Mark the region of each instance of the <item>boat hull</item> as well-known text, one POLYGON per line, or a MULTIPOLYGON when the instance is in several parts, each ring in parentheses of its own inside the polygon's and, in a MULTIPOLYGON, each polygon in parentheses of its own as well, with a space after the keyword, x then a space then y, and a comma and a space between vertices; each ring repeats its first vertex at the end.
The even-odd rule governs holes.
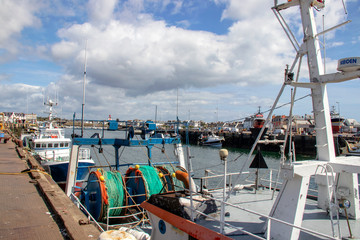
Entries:
POLYGON ((202 146, 206 146, 213 147, 221 148, 222 146, 222 142, 220 141, 218 142, 205 142, 201 143, 202 146))
MULTIPOLYGON (((252 137, 255 138, 258 136, 261 130, 261 128, 252 128, 250 129, 252 137)), ((260 139, 264 139, 265 134, 266 135, 268 128, 265 128, 262 134, 260 139)))
MULTIPOLYGON (((59 184, 64 184, 66 181, 68 170, 69 163, 70 162, 67 161, 63 162, 48 162, 42 163, 42 166, 49 172, 53 179, 53 180, 59 184)), ((78 164, 77 179, 79 181, 87 180, 86 179, 89 172, 88 166, 89 167, 94 166, 95 164, 93 160, 79 160, 78 164)))
POLYGON ((208 136, 206 137, 200 137, 199 140, 199 144, 203 146, 217 147, 220 148, 222 147, 222 143, 224 140, 224 138, 223 137, 215 136, 208 136))

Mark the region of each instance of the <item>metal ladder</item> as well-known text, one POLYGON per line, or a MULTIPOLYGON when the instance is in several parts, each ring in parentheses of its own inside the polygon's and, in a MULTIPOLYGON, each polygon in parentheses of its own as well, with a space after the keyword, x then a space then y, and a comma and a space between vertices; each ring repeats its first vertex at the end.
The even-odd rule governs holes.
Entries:
POLYGON ((333 237, 336 237, 340 239, 341 239, 341 234, 339 218, 339 204, 337 200, 336 193, 336 188, 335 181, 337 177, 338 176, 334 176, 334 172, 332 166, 326 163, 323 167, 325 171, 328 192, 329 208, 329 212, 333 237), (337 225, 338 235, 339 236, 337 236, 335 230, 337 225), (334 221, 334 212, 335 214, 336 219, 334 221), (331 176, 329 180, 329 178, 329 171, 331 176))

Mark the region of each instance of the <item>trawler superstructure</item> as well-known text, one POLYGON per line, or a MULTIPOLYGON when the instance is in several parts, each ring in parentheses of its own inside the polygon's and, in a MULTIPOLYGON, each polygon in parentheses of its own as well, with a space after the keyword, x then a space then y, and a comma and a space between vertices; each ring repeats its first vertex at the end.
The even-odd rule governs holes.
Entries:
MULTIPOLYGON (((360 225, 359 192, 358 175, 360 171, 360 158, 356 156, 342 156, 336 157, 335 153, 328 100, 327 84, 338 83, 360 77, 360 67, 355 64, 357 58, 339 61, 339 72, 325 74, 322 60, 319 37, 328 30, 317 34, 314 9, 320 10, 325 7, 325 0, 290 0, 279 5, 277 0, 272 9, 280 23, 286 32, 296 51, 296 56, 292 65, 286 69, 284 83, 264 125, 268 122, 286 86, 295 87, 289 116, 291 117, 297 87, 307 88, 311 91, 313 110, 315 121, 317 157, 310 161, 297 161, 291 143, 289 147, 289 160, 285 155, 286 140, 283 145, 280 164, 281 188, 274 201, 259 191, 251 192, 244 185, 232 187, 225 194, 226 184, 226 168, 224 175, 224 193, 215 190, 210 192, 220 203, 223 209, 228 209, 220 212, 220 224, 216 226, 215 219, 207 215, 200 219, 207 219, 211 224, 199 220, 195 223, 190 221, 191 227, 184 228, 182 223, 174 222, 162 212, 164 208, 153 195, 152 201, 141 204, 148 212, 152 221, 153 229, 152 237, 180 239, 179 234, 172 230, 171 225, 182 230, 184 234, 200 239, 204 239, 201 232, 201 227, 197 228, 200 224, 207 227, 220 230, 221 238, 225 239, 229 236, 238 239, 252 237, 260 239, 339 239, 345 236, 360 238, 360 225), (299 44, 282 16, 281 11, 295 6, 300 8, 300 12, 304 36, 302 44, 299 44), (299 75, 302 59, 306 54, 309 72, 309 82, 299 82, 299 75), (311 177, 315 177, 318 188, 317 202, 306 198, 308 191, 311 177), (228 220, 224 222, 224 215, 228 210, 228 220), (343 67, 344 64, 352 64, 348 67, 343 67), (219 200, 223 194, 224 201, 219 200)), ((260 132, 246 162, 242 167, 239 174, 243 174, 243 170, 248 164, 264 130, 260 132)), ((291 126, 287 127, 286 138, 291 140, 291 126)), ((200 214, 198 210, 190 208, 196 214, 200 214)), ((187 197, 183 195, 179 199, 187 197)), ((174 196, 163 196, 169 198, 174 196)))
POLYGON ((190 174, 185 169, 186 165, 190 169, 191 154, 187 147, 187 165, 181 157, 177 163, 181 169, 179 173, 174 168, 163 171, 167 166, 156 165, 151 159, 151 149, 156 144, 174 144, 180 158, 181 154, 180 140, 177 136, 167 138, 156 133, 156 124, 148 121, 137 130, 130 126, 126 126, 126 138, 113 139, 97 138, 86 139, 80 138, 74 140, 73 148, 67 183, 67 194, 73 197, 78 145, 112 145, 115 149, 115 164, 108 167, 115 168, 111 171, 96 170, 91 173, 93 177, 88 181, 96 186, 90 191, 82 189, 84 196, 82 201, 87 206, 97 207, 96 216, 100 213, 103 219, 111 218, 111 210, 122 209, 130 213, 133 204, 146 200, 139 205, 146 210, 152 226, 151 239, 186 239, 190 238, 201 239, 249 239, 250 237, 260 239, 340 239, 344 236, 360 238, 360 220, 358 175, 360 171, 360 156, 342 156, 336 157, 333 140, 326 84, 342 82, 360 77, 360 68, 353 66, 355 60, 341 61, 340 64, 352 64, 352 67, 340 67, 338 73, 324 74, 319 41, 319 36, 324 33, 317 33, 313 8, 319 10, 325 7, 324 0, 294 0, 279 4, 276 0, 272 9, 291 41, 296 51, 296 57, 290 68, 286 68, 284 82, 263 127, 260 131, 248 156, 237 173, 227 173, 227 151, 220 150, 220 160, 224 167, 223 175, 204 177, 199 178, 201 185, 197 190, 190 174), (291 104, 288 123, 291 124, 292 111, 297 87, 308 88, 311 92, 315 122, 317 158, 309 161, 297 161, 293 146, 289 144, 289 156, 285 155, 287 140, 291 143, 291 126, 288 126, 282 146, 277 177, 280 181, 272 181, 272 174, 270 170, 269 184, 259 188, 258 175, 256 175, 256 185, 235 181, 228 184, 227 179, 236 174, 236 180, 247 180, 248 176, 244 169, 250 165, 256 168, 256 173, 267 165, 259 166, 250 162, 259 142, 284 90, 288 85, 294 88, 291 104), (127 170, 124 179, 120 176, 113 178, 107 176, 111 174, 118 174, 120 167, 129 167, 119 165, 119 147, 144 146, 148 149, 147 169, 152 171, 151 181, 161 179, 163 186, 159 194, 149 193, 144 172, 138 164, 127 170), (304 39, 302 45, 298 43, 282 16, 281 11, 295 6, 300 8, 304 39), (300 82, 299 78, 302 58, 306 55, 309 71, 309 82, 300 82), (314 177, 318 188, 317 200, 307 198, 311 177, 314 177), (210 189, 206 182, 213 177, 222 178, 223 187, 210 189), (110 202, 123 193, 127 196, 120 201, 122 207, 114 207, 110 202), (183 182, 185 189, 177 192, 174 176, 183 182), (114 179, 118 179, 118 195, 110 185, 114 179), (135 185, 129 179, 139 177, 135 185), (136 139, 135 133, 141 134, 141 139, 136 139), (140 184, 142 191, 138 192, 140 184))
MULTIPOLYGON (((53 107, 58 104, 49 99, 44 104, 49 107, 48 117, 48 121, 44 123, 44 127, 40 128, 40 131, 35 134, 31 134, 24 137, 23 139, 28 147, 32 150, 33 154, 39 157, 39 161, 46 171, 50 173, 55 182, 59 184, 64 190, 67 176, 68 166, 70 158, 70 152, 72 140, 65 136, 65 129, 59 127, 54 125, 53 114, 53 107)), ((77 179, 79 183, 84 180, 89 172, 87 168, 94 165, 94 162, 91 158, 89 148, 81 148, 79 152, 79 170, 77 174, 77 179)))

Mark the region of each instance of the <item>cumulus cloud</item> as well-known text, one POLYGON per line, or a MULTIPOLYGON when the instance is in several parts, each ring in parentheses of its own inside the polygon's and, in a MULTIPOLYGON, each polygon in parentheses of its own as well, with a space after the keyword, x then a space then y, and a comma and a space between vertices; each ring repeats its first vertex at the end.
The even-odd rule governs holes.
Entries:
POLYGON ((90 21, 94 24, 105 24, 109 22, 113 17, 114 9, 118 1, 116 0, 99 1, 97 0, 90 0, 88 4, 90 21))
MULTIPOLYGON (((138 0, 116 1, 89 0, 86 5, 88 19, 82 18, 64 23, 57 31, 58 40, 50 46, 50 56, 55 63, 63 67, 64 73, 58 79, 57 86, 63 110, 69 115, 81 109, 83 72, 85 61, 85 45, 87 59, 86 112, 90 118, 106 118, 109 113, 120 118, 151 118, 154 114, 150 111, 156 104, 161 110, 164 117, 175 118, 176 89, 180 89, 181 97, 181 112, 183 120, 190 113, 196 120, 214 115, 215 106, 227 111, 229 118, 237 118, 241 115, 252 114, 261 103, 269 105, 275 93, 269 94, 269 85, 275 85, 283 82, 283 70, 286 64, 291 64, 295 55, 291 45, 272 12, 272 1, 236 0, 216 0, 215 3, 225 7, 222 14, 222 20, 232 22, 226 34, 221 35, 207 31, 191 30, 191 23, 186 19, 176 21, 185 23, 186 28, 170 25, 165 18, 155 16, 154 12, 168 11, 172 14, 179 14, 187 7, 191 8, 195 5, 182 0, 172 1, 138 0), (251 110, 245 110, 240 113, 239 107, 251 106, 251 110)), ((20 33, 24 27, 40 24, 33 8, 27 8, 28 20, 19 24, 20 28, 8 32, 9 39, 20 33)), ((340 1, 327 10, 329 27, 343 20, 339 15, 340 1)), ((283 12, 284 17, 288 19, 291 27, 300 27, 298 8, 283 12)), ((74 16, 74 10, 68 12, 59 1, 55 1, 67 16, 74 16)), ((38 46, 36 51, 45 57, 47 46, 38 46)), ((303 34, 300 30, 295 33, 300 40, 303 34)), ((322 11, 316 16, 321 18, 322 11)), ((75 6, 80 7, 74 0, 75 6)))
MULTIPOLYGON (((148 15, 138 18, 132 22, 122 21, 114 18, 105 26, 99 26, 90 22, 82 24, 76 24, 58 31, 58 36, 64 40, 52 46, 52 54, 57 61, 65 66, 69 74, 77 75, 84 61, 83 52, 85 38, 88 43, 87 53, 88 59, 88 70, 92 83, 110 87, 121 88, 130 96, 142 95, 154 92, 169 90, 179 87, 185 88, 192 87, 199 88, 231 83, 255 84, 279 82, 278 75, 278 68, 284 66, 289 57, 284 52, 291 54, 289 45, 270 10, 270 4, 260 4, 265 14, 255 14, 256 6, 259 11, 259 3, 252 1, 247 1, 247 7, 252 6, 249 11, 254 17, 238 21, 231 27, 228 35, 219 35, 209 32, 188 30, 173 26, 168 26, 165 21, 155 20, 148 15)), ((241 5, 232 2, 227 11, 231 13, 232 19, 241 5)), ((237 18, 248 17, 248 15, 241 16, 241 11, 237 18)), ((230 17, 226 10, 223 16, 230 17)), ((114 11, 113 4, 108 11, 114 11)), ((108 12, 105 16, 112 16, 108 12)))
POLYGON ((15 58, 21 48, 21 44, 16 40, 19 36, 24 28, 32 26, 33 27, 40 26, 40 20, 34 15, 38 9, 39 4, 37 1, 29 0, 20 1, 6 0, 1 0, 0 17, 0 50, 3 52, 0 56, 0 63, 3 63, 12 59, 15 58))
POLYGON ((1 111, 5 112, 9 111, 10 112, 14 111, 14 109, 17 109, 17 112, 31 113, 35 113, 41 111, 43 102, 42 103, 43 96, 42 92, 43 90, 41 87, 24 84, 2 84, 1 86, 2 92, 1 96, 0 107, 1 111))

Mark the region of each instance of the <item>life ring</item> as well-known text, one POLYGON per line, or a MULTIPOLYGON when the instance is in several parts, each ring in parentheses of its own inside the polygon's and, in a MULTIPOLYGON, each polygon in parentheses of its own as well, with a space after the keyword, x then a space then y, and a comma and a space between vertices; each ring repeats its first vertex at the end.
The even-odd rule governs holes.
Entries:
POLYGON ((184 183, 184 187, 187 189, 189 189, 189 176, 187 172, 181 170, 177 170, 175 173, 177 179, 183 182, 184 183))

